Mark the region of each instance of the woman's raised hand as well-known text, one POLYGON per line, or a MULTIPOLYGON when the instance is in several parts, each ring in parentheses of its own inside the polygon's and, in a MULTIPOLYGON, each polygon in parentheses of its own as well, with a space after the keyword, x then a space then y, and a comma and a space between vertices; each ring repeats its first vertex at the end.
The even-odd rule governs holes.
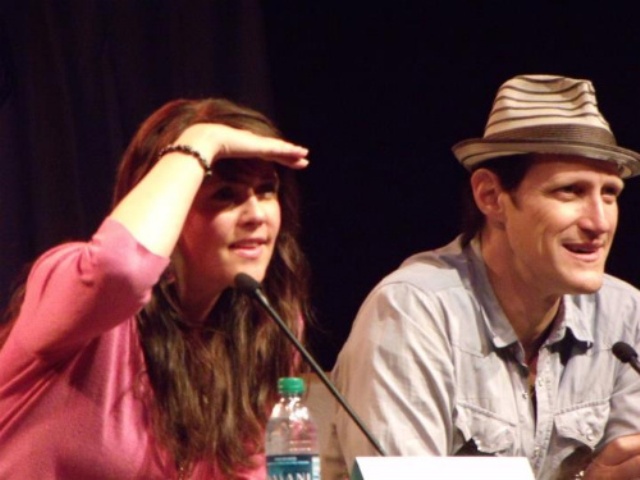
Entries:
POLYGON ((309 163, 307 159, 308 149, 277 138, 261 136, 245 130, 237 129, 225 125, 204 123, 192 125, 185 130, 173 144, 178 145, 187 145, 200 153, 206 159, 211 159, 211 163, 222 158, 258 158, 276 162, 288 167, 299 169, 306 167, 309 163))
MULTIPOLYGON (((152 252, 166 256, 170 255, 174 248, 193 200, 204 178, 202 167, 196 159, 175 151, 164 156, 153 167, 113 210, 111 216, 125 226, 138 241, 152 252)), ((215 161, 224 158, 258 158, 279 163, 287 167, 299 169, 308 166, 307 149, 283 140, 257 135, 248 131, 229 127, 221 124, 204 123, 193 125, 184 130, 173 145, 186 146, 195 151, 203 158, 210 168, 215 161)))

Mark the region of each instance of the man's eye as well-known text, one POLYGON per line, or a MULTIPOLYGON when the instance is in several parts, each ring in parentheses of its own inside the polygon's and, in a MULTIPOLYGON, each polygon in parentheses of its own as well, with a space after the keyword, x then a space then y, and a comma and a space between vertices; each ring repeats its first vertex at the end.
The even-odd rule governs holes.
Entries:
POLYGON ((603 197, 612 201, 613 201, 617 200, 621 193, 622 193, 620 189, 613 187, 611 188, 604 188, 602 192, 603 197))
POLYGON ((606 195, 612 196, 619 197, 622 192, 620 188, 614 187, 605 187, 603 190, 603 194, 606 195))
POLYGON ((578 186, 574 185, 564 185, 566 186, 559 187, 556 191, 560 194, 568 196, 571 195, 577 195, 581 193, 581 189, 578 186))

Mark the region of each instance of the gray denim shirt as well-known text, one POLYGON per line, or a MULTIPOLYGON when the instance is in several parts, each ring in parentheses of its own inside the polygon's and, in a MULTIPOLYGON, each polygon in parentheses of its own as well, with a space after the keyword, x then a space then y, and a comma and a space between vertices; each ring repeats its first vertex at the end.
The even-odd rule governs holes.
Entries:
MULTIPOLYGON (((627 365, 620 363, 611 352, 612 344, 621 340, 639 348, 640 290, 606 274, 602 288, 593 295, 566 295, 551 332, 539 354, 535 392, 537 408, 533 406, 521 347, 490 286, 476 240, 462 251, 458 238, 444 248, 415 255, 375 287, 362 306, 332 373, 337 386, 389 455, 468 455, 527 456, 537 479, 572 478, 594 452, 618 436, 640 432, 640 376, 627 365)), ((345 464, 350 469, 356 456, 376 456, 373 448, 342 409, 336 405, 330 440, 323 450, 323 479, 344 478, 345 464)))

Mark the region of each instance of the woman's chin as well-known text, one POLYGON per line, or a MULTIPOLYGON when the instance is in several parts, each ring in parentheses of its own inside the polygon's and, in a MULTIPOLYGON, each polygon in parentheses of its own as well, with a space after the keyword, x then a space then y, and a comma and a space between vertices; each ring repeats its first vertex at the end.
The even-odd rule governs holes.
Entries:
POLYGON ((241 273, 245 274, 249 276, 258 282, 261 283, 264 279, 266 275, 266 269, 261 267, 247 267, 238 269, 235 274, 233 280, 235 284, 235 277, 241 273))

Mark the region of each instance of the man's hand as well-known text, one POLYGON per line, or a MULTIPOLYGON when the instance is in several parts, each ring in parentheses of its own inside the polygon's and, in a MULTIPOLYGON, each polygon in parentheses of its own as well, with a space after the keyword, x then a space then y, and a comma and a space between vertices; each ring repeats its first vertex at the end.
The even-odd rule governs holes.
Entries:
POLYGON ((640 479, 640 434, 635 434, 617 438, 605 446, 605 447, 594 459, 585 472, 585 480, 627 480, 640 479))

